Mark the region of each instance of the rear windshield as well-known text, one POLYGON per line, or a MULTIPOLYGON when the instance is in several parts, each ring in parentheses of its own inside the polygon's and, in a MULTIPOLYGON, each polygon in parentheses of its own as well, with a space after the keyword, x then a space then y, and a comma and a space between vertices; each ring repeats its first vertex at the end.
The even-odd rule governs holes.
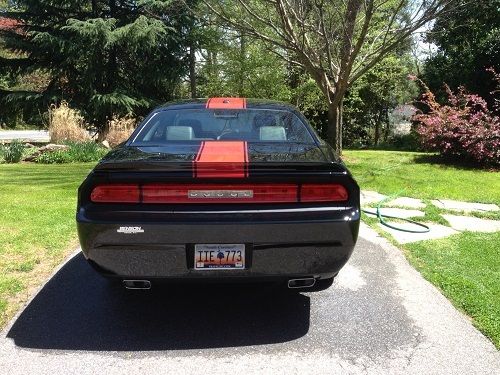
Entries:
POLYGON ((270 142, 315 144, 314 140, 307 126, 293 113, 288 111, 255 109, 235 110, 220 110, 200 109, 198 110, 166 110, 154 113, 137 132, 132 140, 133 145, 147 146, 175 142, 194 142, 206 140, 238 140, 252 142, 270 142))

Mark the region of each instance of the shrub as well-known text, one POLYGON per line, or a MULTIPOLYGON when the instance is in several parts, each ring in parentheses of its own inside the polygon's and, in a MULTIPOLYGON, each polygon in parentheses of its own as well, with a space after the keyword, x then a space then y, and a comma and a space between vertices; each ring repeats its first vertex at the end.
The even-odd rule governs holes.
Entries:
POLYGON ((23 143, 22 142, 18 140, 14 140, 9 144, 2 146, 1 155, 6 163, 18 163, 22 159, 25 147, 23 143))
POLYGON ((376 148, 377 149, 385 150, 408 151, 421 151, 421 143, 417 133, 413 132, 406 134, 398 135, 394 135, 386 141, 380 143, 376 148))
POLYGON ((67 151, 58 150, 56 151, 44 153, 37 157, 36 160, 37 163, 48 164, 59 164, 68 163, 67 151))
POLYGON ((89 141, 81 143, 70 142, 66 143, 71 147, 67 152, 68 158, 70 162, 88 162, 99 161, 108 151, 107 149, 92 141, 89 141))
POLYGON ((70 148, 67 150, 59 150, 42 154, 36 158, 36 162, 46 164, 57 164, 77 162, 91 162, 98 161, 109 151, 91 140, 86 142, 65 142, 70 148))
POLYGON ((105 138, 108 142, 111 147, 115 147, 128 139, 134 130, 136 125, 136 119, 129 116, 123 117, 115 117, 108 122, 109 129, 107 134, 105 138))
POLYGON ((435 99, 434 95, 423 82, 419 81, 425 89, 421 102, 429 108, 429 112, 425 114, 420 113, 415 115, 412 119, 418 123, 417 130, 423 145, 426 149, 438 151, 442 155, 468 159, 478 163, 487 164, 500 164, 500 118, 488 109, 486 102, 480 96, 467 93, 462 86, 455 94, 446 86, 448 97, 449 105, 440 105, 435 99))
POLYGON ((89 140, 91 138, 85 129, 86 125, 84 118, 79 111, 70 108, 67 103, 63 101, 59 106, 52 105, 49 111, 49 133, 51 142, 58 143, 66 141, 81 142, 89 140))

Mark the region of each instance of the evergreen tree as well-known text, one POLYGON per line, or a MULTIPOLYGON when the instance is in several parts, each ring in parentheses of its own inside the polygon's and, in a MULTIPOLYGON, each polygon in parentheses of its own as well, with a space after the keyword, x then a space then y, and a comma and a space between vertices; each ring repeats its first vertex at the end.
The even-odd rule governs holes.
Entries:
POLYGON ((496 82, 493 75, 486 69, 493 68, 500 73, 500 0, 480 0, 474 1, 460 0, 460 6, 445 16, 438 17, 429 36, 429 41, 437 45, 438 49, 437 53, 428 59, 425 66, 423 79, 441 103, 446 103, 448 96, 444 87, 445 82, 455 92, 459 86, 465 86, 468 91, 481 95, 493 109, 495 96, 498 100, 498 93, 490 94, 496 90, 496 82))
POLYGON ((11 2, 11 8, 3 12, 2 16, 15 21, 20 25, 18 29, 0 30, 0 37, 5 48, 18 54, 15 58, 0 56, 0 71, 9 71, 21 76, 35 72, 49 76, 46 85, 38 90, 0 90, 0 111, 20 107, 32 114, 45 111, 48 105, 63 99, 82 111, 89 122, 102 127, 110 116, 128 114, 143 115, 153 106, 171 99, 181 77, 186 74, 188 49, 186 25, 190 24, 191 17, 184 1, 134 0, 19 0, 11 2))

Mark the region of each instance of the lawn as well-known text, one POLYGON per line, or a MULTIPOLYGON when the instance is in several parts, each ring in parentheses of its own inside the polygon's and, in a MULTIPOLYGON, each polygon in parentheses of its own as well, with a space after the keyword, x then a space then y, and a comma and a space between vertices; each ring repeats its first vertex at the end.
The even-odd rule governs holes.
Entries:
POLYGON ((413 266, 419 270, 424 277, 442 290, 443 294, 451 300, 455 306, 473 318, 474 325, 493 341, 496 347, 500 349, 500 258, 499 254, 500 232, 492 233, 479 233, 465 232, 454 236, 438 240, 424 241, 405 245, 405 252, 413 266))
MULTIPOLYGON (((500 350, 500 232, 492 233, 480 233, 464 232, 444 239, 424 241, 404 245, 403 250, 410 261, 421 273, 424 277, 435 285, 451 300, 454 305, 472 318, 473 324, 492 340, 500 350)), ((405 152, 371 151, 345 151, 344 159, 363 190, 374 190, 387 195, 402 195, 423 199, 429 204, 425 210, 425 221, 436 221, 446 225, 445 220, 440 217, 441 211, 430 204, 427 200, 436 198, 500 204, 500 172, 475 169, 460 166, 444 165, 435 163, 436 158, 429 154, 405 152)), ((491 218, 498 219, 499 214, 488 214, 491 218)), ((368 224, 373 225, 376 219, 367 219, 368 224)))
POLYGON ((29 164, 0 164, 0 327, 4 325, 29 296, 33 288, 39 285, 66 256, 77 247, 75 224, 76 192, 78 186, 91 169, 94 163, 84 164, 49 165, 29 164))
POLYGON ((500 203, 500 172, 494 172, 463 166, 455 166, 437 163, 438 158, 430 154, 422 153, 387 151, 345 151, 343 156, 344 160, 363 190, 374 190, 387 195, 398 194, 417 198, 432 199, 449 199, 488 203, 500 203))

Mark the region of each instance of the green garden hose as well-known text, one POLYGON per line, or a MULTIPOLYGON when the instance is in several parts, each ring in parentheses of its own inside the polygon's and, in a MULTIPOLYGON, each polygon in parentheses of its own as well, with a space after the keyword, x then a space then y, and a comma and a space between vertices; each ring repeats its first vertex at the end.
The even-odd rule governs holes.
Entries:
POLYGON ((397 216, 385 215, 380 212, 380 207, 381 209, 382 204, 389 200, 391 200, 400 195, 399 193, 394 196, 386 198, 378 203, 377 207, 375 212, 364 209, 361 211, 367 214, 376 215, 382 225, 398 231, 410 233, 425 233, 430 232, 430 228, 426 225, 410 219, 398 217, 397 216), (386 222, 385 219, 396 219, 404 221, 419 227, 424 229, 410 229, 402 228, 390 223, 386 222))

